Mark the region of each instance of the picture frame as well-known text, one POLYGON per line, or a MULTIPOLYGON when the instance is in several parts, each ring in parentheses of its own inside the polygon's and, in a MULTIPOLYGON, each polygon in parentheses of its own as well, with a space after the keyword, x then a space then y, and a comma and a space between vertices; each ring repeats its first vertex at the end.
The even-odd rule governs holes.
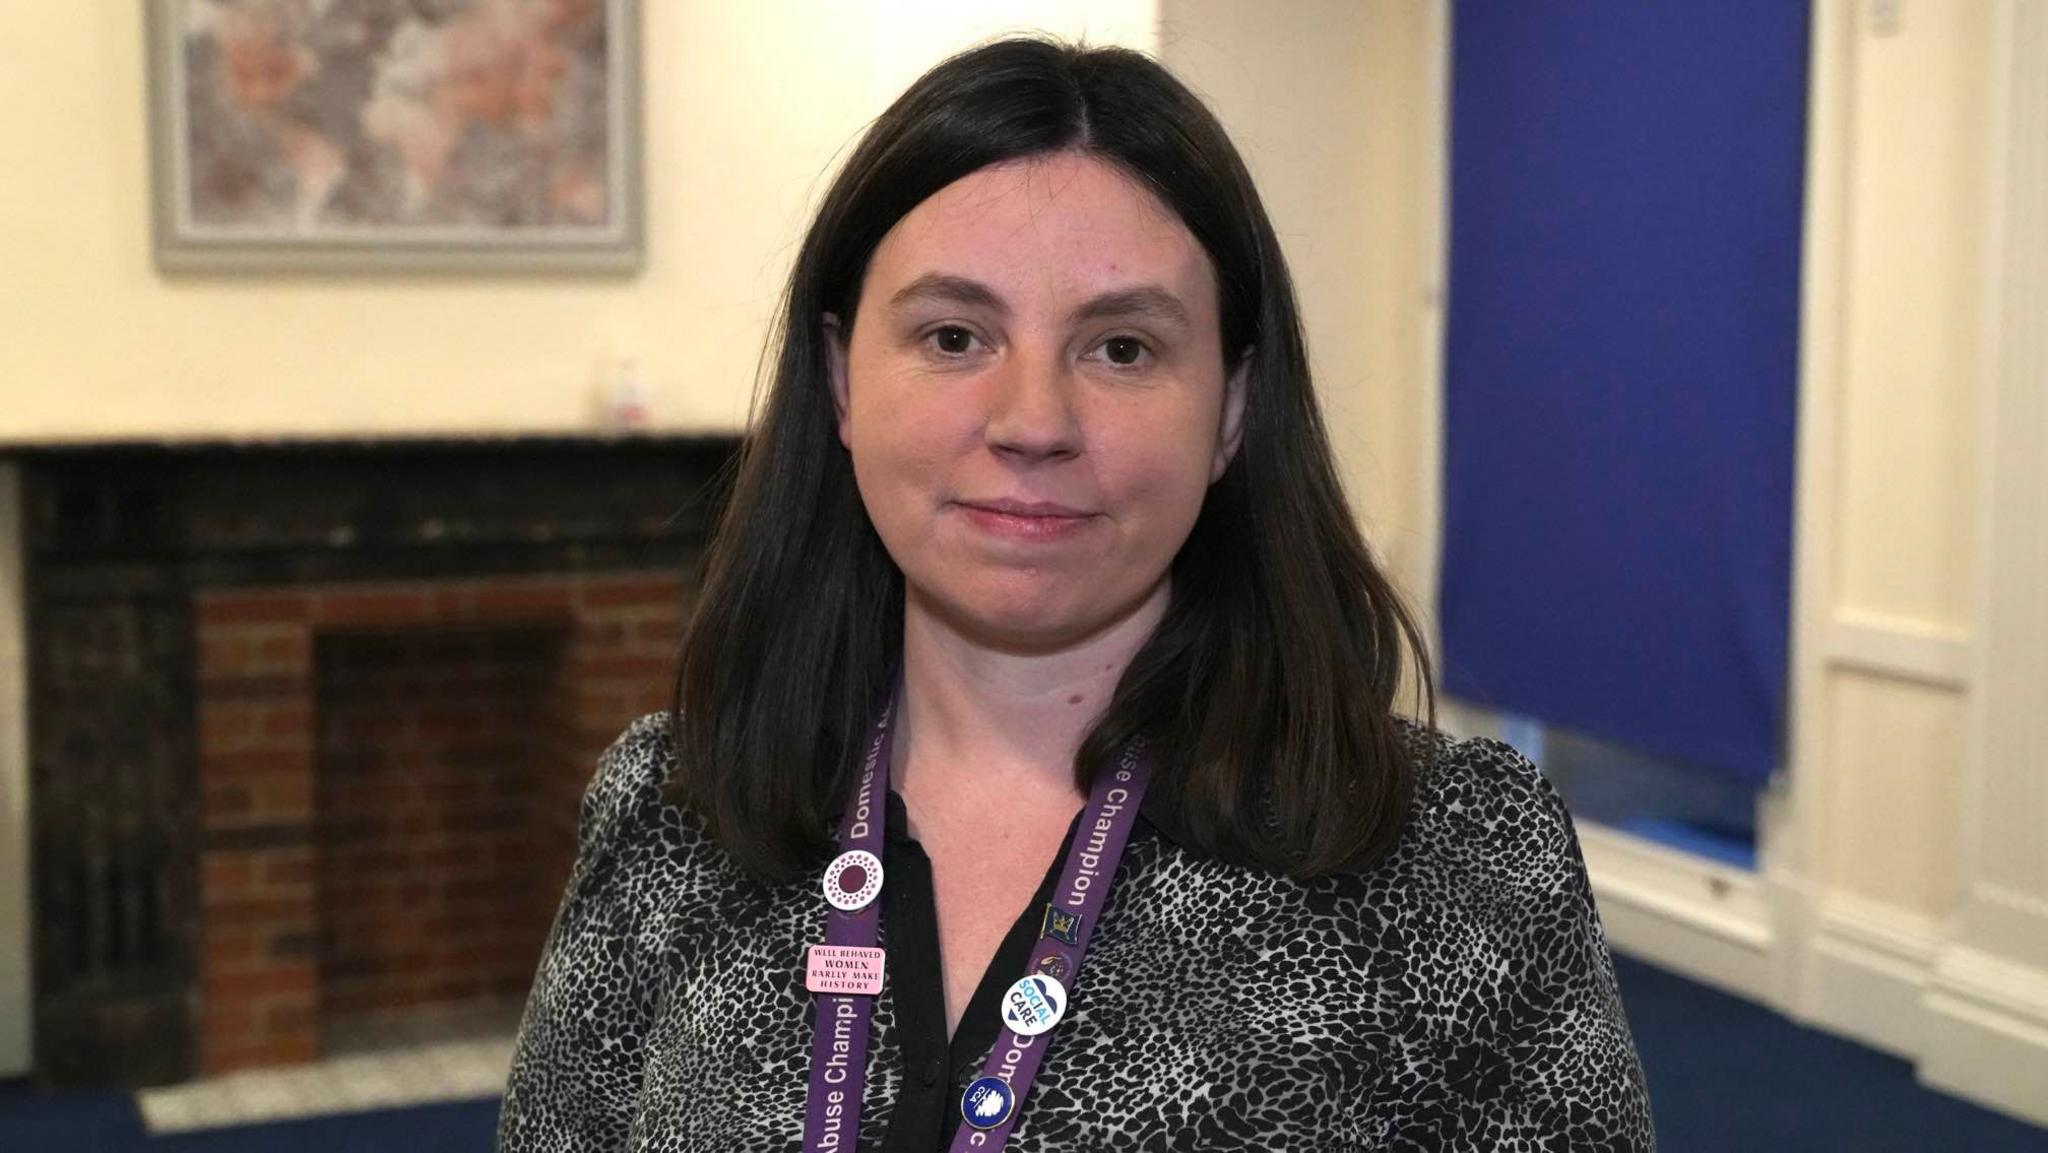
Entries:
POLYGON ((147 22, 154 256, 164 272, 634 272, 643 262, 640 114, 640 17, 638 0, 423 0, 408 7, 355 0, 144 0, 147 22))

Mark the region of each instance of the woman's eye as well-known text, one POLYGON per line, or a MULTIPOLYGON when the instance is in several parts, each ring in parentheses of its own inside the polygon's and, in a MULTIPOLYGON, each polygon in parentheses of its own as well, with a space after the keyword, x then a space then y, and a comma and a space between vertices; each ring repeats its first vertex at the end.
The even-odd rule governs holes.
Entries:
POLYGON ((962 355, 972 350, 974 335, 963 327, 948 325, 934 330, 926 337, 938 352, 948 355, 962 355))
POLYGON ((1108 339, 1102 346, 1104 356, 1110 363, 1120 366, 1131 366, 1138 363, 1147 351, 1145 345, 1137 337, 1119 336, 1108 339))

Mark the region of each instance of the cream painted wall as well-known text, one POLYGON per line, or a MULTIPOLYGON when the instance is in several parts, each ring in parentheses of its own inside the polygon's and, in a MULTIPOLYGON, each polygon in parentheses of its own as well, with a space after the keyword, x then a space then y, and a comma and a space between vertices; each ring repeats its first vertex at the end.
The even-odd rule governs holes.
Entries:
POLYGON ((932 0, 762 0, 746 3, 642 3, 646 195, 649 217, 646 269, 634 277, 162 276, 151 266, 143 15, 133 4, 10 4, 0 55, 0 274, 0 443, 126 438, 290 437, 571 432, 594 426, 604 378, 619 355, 640 360, 656 426, 678 430, 734 430, 744 421, 760 343, 808 207, 839 152, 902 85, 948 50, 1020 25, 1150 47, 1155 0, 1021 0, 964 6, 932 0))
POLYGON ((1815 878, 1828 888, 1849 892, 1918 916, 1938 916, 1951 906, 1955 896, 1960 765, 1964 746, 1964 716, 1956 693, 1888 675, 1838 671, 1831 674, 1823 726, 1830 770, 1839 773, 1827 821, 1830 833, 1815 878))
POLYGON ((1314 374, 1345 485, 1370 541, 1418 611, 1431 611, 1435 545, 1434 292, 1442 214, 1438 177, 1443 121, 1440 88, 1444 6, 1435 0, 1361 4, 1345 0, 1306 0, 1280 5, 1224 0, 1162 0, 1160 56, 1215 108, 1250 166, 1289 260, 1307 331, 1314 374))
MULTIPOLYGON (((1445 112, 1443 83, 1448 10, 1443 0, 1299 0, 1283 5, 1246 4, 1240 0, 1161 0, 1160 57, 1209 102, 1246 158, 1275 227, 1295 283, 1320 401, 1342 480, 1369 543, 1428 635, 1434 638, 1440 436, 1437 373, 1440 346, 1445 112)), ((1411 677, 1399 695, 1405 709, 1416 700, 1411 677)))
POLYGON ((1912 5, 1893 34, 1876 29, 1860 5, 1823 2, 1818 9, 1823 52, 1839 52, 1840 182, 1813 211, 1820 226, 1839 229, 1838 264, 1819 274, 1839 277, 1833 309, 1809 313, 1808 344, 1833 342, 1834 365, 1815 374, 1802 400, 1807 419, 1800 533, 1809 594, 1796 607, 1806 642, 1799 656, 1807 690, 1795 697, 1797 809, 1810 854, 1799 867, 1804 882, 1874 902, 1918 926, 1951 913, 1959 896, 1959 842, 1966 717, 1972 686, 1957 671, 1970 641, 1978 509, 1976 404, 1992 49, 1989 4, 1912 5))
POLYGON ((1988 4, 1912 5, 1894 34, 1874 29, 1860 5, 1826 0, 1817 6, 1817 51, 1835 54, 1815 98, 1840 101, 1837 121, 1822 121, 1815 148, 1835 149, 1810 190, 1809 227, 1834 239, 1832 252, 1809 248, 1809 282, 1798 551, 1803 586, 1795 611, 1799 636, 1794 714, 1799 821, 1811 853, 1795 866, 1808 880, 1926 917, 1945 916, 1958 896, 1957 843, 1968 680, 1931 674, 1936 662, 1952 673, 1971 629, 1977 487, 1976 396, 1992 49, 1988 4))
POLYGON ((1849 80, 1854 117, 1847 227, 1844 367, 1849 417, 1843 436, 1839 603, 1846 608, 1966 627, 1971 584, 1973 407, 1969 402, 1975 365, 1988 115, 1989 7, 1973 3, 1912 5, 1897 35, 1857 34, 1849 80))
POLYGON ((1922 1076, 2048 1126, 2048 848, 2041 835, 2048 822, 2048 597, 2048 430, 2048 138, 2048 7, 2025 0, 1998 0, 1993 6, 1989 185, 1978 434, 1981 449, 1972 693, 1960 829, 1961 907, 1949 923, 1922 1002, 1929 1021, 1920 1066, 1922 1076))
POLYGON ((2048 797, 2041 783, 2048 617, 2048 320, 2040 306, 2048 294, 2048 14, 2030 0, 1907 5, 1898 32, 1874 28, 1867 5, 1825 0, 1817 7, 1817 104, 1808 286, 1800 509, 1792 796, 1771 878, 1784 892, 1788 1009, 1914 1060, 1925 1082, 2048 1125, 2048 855, 2039 850, 2048 797))

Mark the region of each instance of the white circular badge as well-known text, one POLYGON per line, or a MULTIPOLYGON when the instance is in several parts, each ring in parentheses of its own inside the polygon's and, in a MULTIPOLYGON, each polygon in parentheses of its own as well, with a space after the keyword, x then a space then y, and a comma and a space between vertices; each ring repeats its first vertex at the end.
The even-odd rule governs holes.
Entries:
POLYGON ((1002 1006, 1003 1020, 1010 1029, 1023 1036, 1037 1036, 1054 1028, 1064 1015, 1068 1000, 1067 991, 1058 979, 1036 972, 1015 982, 1004 995, 1002 1006))
POLYGON ((826 870, 823 881, 823 892, 829 904, 840 911, 853 912, 866 907, 880 891, 883 881, 882 863, 874 854, 860 850, 849 850, 836 857, 826 870))

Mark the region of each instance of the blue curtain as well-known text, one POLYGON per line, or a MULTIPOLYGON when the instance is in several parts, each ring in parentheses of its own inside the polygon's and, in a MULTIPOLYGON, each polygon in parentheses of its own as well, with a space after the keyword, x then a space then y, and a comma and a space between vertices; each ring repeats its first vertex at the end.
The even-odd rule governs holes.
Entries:
POLYGON ((1706 769, 1760 781, 1780 762, 1787 668, 1800 235, 1808 32, 1806 4, 1782 0, 1718 0, 1714 3, 1568 3, 1462 0, 1454 6, 1446 384, 1445 541, 1440 592, 1445 687, 1452 695, 1583 731, 1706 769))

